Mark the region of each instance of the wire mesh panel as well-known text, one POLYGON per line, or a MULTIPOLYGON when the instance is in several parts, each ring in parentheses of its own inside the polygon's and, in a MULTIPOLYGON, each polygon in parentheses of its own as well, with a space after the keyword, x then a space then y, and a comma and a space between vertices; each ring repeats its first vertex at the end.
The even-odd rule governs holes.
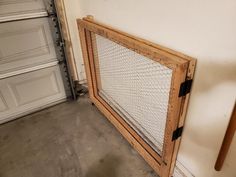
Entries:
POLYGON ((99 91, 99 93, 133 128, 159 153, 162 151, 167 114, 169 95, 171 83, 172 70, 148 58, 118 44, 99 35, 95 35, 93 44, 97 45, 97 52, 96 52, 98 60, 96 66, 97 75, 99 75, 101 84, 99 91))
POLYGON ((90 99, 106 117, 161 177, 170 177, 173 171, 178 149, 181 132, 187 107, 187 102, 189 97, 190 85, 195 65, 195 61, 191 58, 184 55, 130 35, 103 25, 94 21, 89 17, 82 20, 78 19, 78 24, 88 84, 90 99))

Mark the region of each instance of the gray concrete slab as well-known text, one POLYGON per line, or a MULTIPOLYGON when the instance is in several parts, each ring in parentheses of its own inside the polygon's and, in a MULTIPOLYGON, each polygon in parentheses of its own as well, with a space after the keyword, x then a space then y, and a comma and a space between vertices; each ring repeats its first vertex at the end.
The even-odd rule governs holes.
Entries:
POLYGON ((94 105, 93 107, 85 95, 76 102, 66 102, 8 123, 0 125, 0 177, 158 177, 155 173, 141 157, 127 142, 108 120, 99 112, 94 105))

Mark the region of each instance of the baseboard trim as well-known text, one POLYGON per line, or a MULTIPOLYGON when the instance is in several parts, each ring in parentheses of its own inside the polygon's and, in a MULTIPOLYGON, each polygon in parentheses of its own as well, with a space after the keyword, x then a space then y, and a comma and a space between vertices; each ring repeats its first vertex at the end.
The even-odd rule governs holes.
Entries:
POLYGON ((176 163, 174 170, 174 172, 172 176, 173 177, 195 177, 184 165, 177 160, 176 163))

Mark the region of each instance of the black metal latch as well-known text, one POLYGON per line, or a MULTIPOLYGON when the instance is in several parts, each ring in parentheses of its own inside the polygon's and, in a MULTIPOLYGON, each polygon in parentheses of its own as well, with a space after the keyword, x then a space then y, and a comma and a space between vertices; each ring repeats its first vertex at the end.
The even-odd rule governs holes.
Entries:
POLYGON ((181 83, 180 89, 179 92, 179 97, 184 96, 190 92, 192 84, 192 79, 190 80, 186 80, 185 82, 181 83))
POLYGON ((173 141, 179 138, 182 134, 183 130, 183 126, 178 128, 173 132, 172 138, 172 142, 173 141))

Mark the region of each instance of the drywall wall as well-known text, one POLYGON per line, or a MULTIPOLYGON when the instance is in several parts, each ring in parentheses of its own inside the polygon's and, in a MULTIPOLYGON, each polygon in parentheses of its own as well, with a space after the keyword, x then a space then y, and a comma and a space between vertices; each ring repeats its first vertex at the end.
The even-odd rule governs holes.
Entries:
POLYGON ((71 23, 72 41, 78 53, 79 67, 81 71, 82 62, 76 25, 74 21, 76 17, 82 17, 89 14, 94 16, 96 20, 124 31, 189 55, 198 59, 196 73, 188 112, 181 145, 177 160, 190 171, 196 177, 236 177, 236 139, 235 137, 229 153, 221 172, 215 172, 214 165, 226 129, 236 96, 236 4, 236 0, 181 0, 177 1, 165 0, 79 0, 70 0, 66 2, 68 9, 68 13, 71 13, 71 23))

